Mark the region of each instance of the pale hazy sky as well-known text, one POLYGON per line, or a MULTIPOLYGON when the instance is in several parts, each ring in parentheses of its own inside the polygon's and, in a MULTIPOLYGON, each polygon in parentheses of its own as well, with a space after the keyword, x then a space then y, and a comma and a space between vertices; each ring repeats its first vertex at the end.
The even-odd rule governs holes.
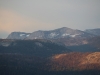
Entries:
POLYGON ((8 34, 14 31, 31 32, 38 30, 49 30, 58 28, 63 27, 68 27, 74 29, 78 29, 82 30, 96 28, 100 28, 100 0, 0 0, 0 38, 4 38, 7 37, 8 34))

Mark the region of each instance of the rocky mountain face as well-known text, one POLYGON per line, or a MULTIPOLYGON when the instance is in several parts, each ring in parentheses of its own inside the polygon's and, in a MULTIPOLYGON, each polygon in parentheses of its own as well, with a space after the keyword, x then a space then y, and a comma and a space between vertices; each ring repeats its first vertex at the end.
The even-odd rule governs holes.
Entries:
POLYGON ((96 35, 96 36, 100 36, 100 28, 96 29, 89 29, 85 30, 85 32, 96 35))
POLYGON ((88 37, 92 35, 87 35, 89 34, 79 30, 74 30, 66 27, 62 27, 64 28, 61 28, 49 31, 37 31, 32 33, 27 39, 51 39, 64 38, 69 38, 82 37, 88 37))
POLYGON ((26 38, 30 35, 30 33, 20 32, 13 32, 6 38, 9 39, 18 39, 22 40, 26 38))
POLYGON ((45 31, 41 31, 43 30, 36 31, 32 33, 28 33, 18 32, 13 32, 6 38, 9 39, 32 39, 30 40, 35 39, 52 39, 65 38, 82 38, 93 37, 94 35, 87 33, 83 31, 71 29, 66 27, 62 27, 64 28, 54 29, 56 30, 45 31))

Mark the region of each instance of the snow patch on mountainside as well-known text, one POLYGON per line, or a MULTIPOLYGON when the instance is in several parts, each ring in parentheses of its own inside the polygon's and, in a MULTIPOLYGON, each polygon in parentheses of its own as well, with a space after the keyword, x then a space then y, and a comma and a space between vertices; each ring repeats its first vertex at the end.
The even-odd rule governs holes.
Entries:
POLYGON ((77 35, 70 35, 71 37, 75 37, 77 35))
POLYGON ((50 36, 54 37, 56 34, 55 33, 51 33, 50 36))
POLYGON ((66 34, 62 34, 63 38, 65 36, 76 37, 77 35, 81 35, 79 34, 73 34, 75 35, 64 33, 66 34))
POLYGON ((20 34, 20 36, 24 36, 26 34, 20 34))
POLYGON ((29 37, 29 35, 26 35, 26 37, 29 37))
POLYGON ((54 37, 60 35, 55 33, 50 33, 50 37, 54 37))
POLYGON ((66 33, 61 36, 67 36, 71 35, 66 33))
POLYGON ((75 36, 79 35, 81 34, 76 34, 74 35, 69 35, 72 37, 77 37, 75 36))

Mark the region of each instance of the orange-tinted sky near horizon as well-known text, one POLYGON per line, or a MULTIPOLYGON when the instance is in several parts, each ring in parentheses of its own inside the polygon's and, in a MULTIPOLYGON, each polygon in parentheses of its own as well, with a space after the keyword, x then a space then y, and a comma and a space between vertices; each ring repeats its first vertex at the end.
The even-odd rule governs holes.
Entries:
POLYGON ((9 33, 16 31, 25 32, 31 32, 39 30, 39 29, 46 30, 51 29, 56 27, 54 27, 55 25, 47 23, 44 23, 40 21, 38 21, 34 19, 32 19, 22 16, 19 14, 15 12, 7 10, 1 9, 0 10, 0 31, 3 31, 9 33))
POLYGON ((39 30, 50 30, 62 27, 68 27, 74 29, 78 29, 82 30, 96 28, 100 28, 100 0, 47 0, 49 1, 45 0, 0 0, 0 38, 6 38, 8 35, 9 34, 14 31, 27 32, 31 32, 39 30))

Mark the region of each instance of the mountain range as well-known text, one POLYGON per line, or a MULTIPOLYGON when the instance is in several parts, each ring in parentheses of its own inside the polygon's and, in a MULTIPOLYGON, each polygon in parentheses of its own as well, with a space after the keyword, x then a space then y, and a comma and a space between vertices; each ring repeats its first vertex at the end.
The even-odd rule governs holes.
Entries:
MULTIPOLYGON (((95 44, 92 44, 97 41, 93 40, 97 37, 99 38, 100 29, 88 29, 84 31, 73 29, 65 27, 61 27, 63 28, 59 28, 54 30, 45 31, 41 30, 33 32, 34 33, 19 32, 13 32, 10 34, 9 35, 7 38, 7 39, 20 40, 37 40, 35 39, 40 40, 38 39, 43 40, 48 40, 54 43, 55 43, 65 46, 71 50, 71 51, 78 52, 91 52, 100 51, 99 46, 97 48, 98 42, 95 47, 95 44), (93 42, 91 45, 92 40, 93 42)), ((99 41, 99 40, 100 39, 96 40, 99 41)))
POLYGON ((93 37, 98 35, 99 37, 99 34, 100 30, 97 29, 93 30, 95 29, 91 30, 88 30, 90 29, 83 31, 75 29, 68 28, 66 27, 61 27, 63 28, 59 28, 54 30, 45 31, 41 30, 30 33, 22 32, 13 32, 10 34, 9 35, 7 38, 8 39, 19 39, 23 40, 24 39, 29 39, 27 40, 31 39, 29 40, 36 39, 52 39, 65 38, 86 38, 93 37))
POLYGON ((64 27, 53 30, 45 31, 41 30, 33 32, 34 33, 18 32, 13 32, 6 38, 8 39, 0 39, 0 74, 3 75, 100 75, 100 33, 99 35, 100 31, 99 29, 88 29, 84 31, 64 27))

